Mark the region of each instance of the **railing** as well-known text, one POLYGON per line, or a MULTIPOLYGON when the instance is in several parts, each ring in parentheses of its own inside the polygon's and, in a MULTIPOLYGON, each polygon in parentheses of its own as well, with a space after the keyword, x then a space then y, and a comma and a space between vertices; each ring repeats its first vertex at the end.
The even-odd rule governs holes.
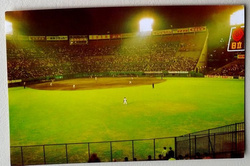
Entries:
POLYGON ((235 124, 193 133, 187 135, 176 137, 168 137, 148 139, 126 140, 113 141, 93 142, 73 143, 53 144, 22 146, 11 146, 11 165, 27 165, 50 164, 77 163, 86 163, 92 153, 96 153, 102 162, 111 162, 115 159, 117 161, 123 161, 126 156, 130 161, 137 160, 148 160, 149 154, 153 160, 159 159, 159 153, 160 155, 164 147, 171 147, 175 152, 175 157, 187 155, 194 157, 198 152, 202 154, 207 153, 211 155, 215 158, 236 157, 242 157, 238 154, 243 154, 245 145, 244 138, 245 134, 244 123, 239 123, 235 124))
POLYGON ((151 155, 153 160, 158 158, 158 154, 160 154, 163 149, 163 146, 174 147, 174 137, 164 137, 166 138, 161 138, 134 140, 107 141, 101 142, 90 142, 76 143, 54 144, 37 145, 23 146, 11 146, 11 165, 26 165, 41 164, 76 163, 82 163, 87 162, 90 157, 91 153, 97 153, 102 162, 110 162, 114 159, 117 161, 123 161, 126 156, 130 161, 135 159, 138 160, 147 160, 148 155, 151 155))
POLYGON ((244 153, 245 141, 245 127, 244 123, 238 123, 221 127, 206 130, 178 137, 177 136, 176 145, 176 154, 182 156, 189 155, 190 157, 194 157, 198 154, 196 153, 204 154, 206 153, 212 155, 213 158, 224 158, 239 157, 243 157, 244 153))

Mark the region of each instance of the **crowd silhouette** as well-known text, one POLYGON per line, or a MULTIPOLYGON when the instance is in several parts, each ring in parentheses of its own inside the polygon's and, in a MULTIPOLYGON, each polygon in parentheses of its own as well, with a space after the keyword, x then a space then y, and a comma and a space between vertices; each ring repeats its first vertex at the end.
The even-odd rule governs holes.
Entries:
POLYGON ((60 41, 54 42, 47 42, 43 41, 37 42, 12 40, 7 42, 8 80, 36 78, 45 78, 49 76, 64 75, 93 72, 106 72, 110 71, 119 72, 129 71, 131 72, 142 71, 193 71, 198 61, 198 56, 184 56, 176 52, 186 52, 190 51, 201 50, 202 45, 200 41, 204 39, 204 34, 191 35, 180 35, 158 36, 152 36, 148 37, 110 40, 90 41, 85 45, 69 45, 69 43, 60 41))
MULTIPOLYGON (((206 153, 202 154, 198 152, 193 156, 191 157, 187 154, 184 156, 180 155, 176 157, 174 150, 170 146, 168 151, 166 147, 163 147, 163 149, 161 153, 159 154, 157 159, 153 159, 151 155, 149 155, 148 154, 147 159, 140 159, 140 161, 147 161, 162 160, 170 160, 168 161, 177 160, 182 160, 199 159, 211 159, 213 158, 212 155, 209 154, 205 152, 206 153)), ((97 153, 93 153, 90 157, 88 161, 89 162, 101 162, 101 160, 98 156, 97 158, 97 153)), ((124 162, 133 161, 139 161, 136 157, 129 159, 129 157, 125 156, 123 160, 124 162)), ((117 159, 113 158, 112 162, 117 162, 117 159)))

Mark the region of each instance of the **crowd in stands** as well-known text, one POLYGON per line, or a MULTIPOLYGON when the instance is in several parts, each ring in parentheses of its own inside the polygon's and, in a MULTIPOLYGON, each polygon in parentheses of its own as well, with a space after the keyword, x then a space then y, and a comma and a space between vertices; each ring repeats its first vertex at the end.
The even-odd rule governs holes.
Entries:
MULTIPOLYGON (((170 146, 168 151, 166 147, 164 147, 162 153, 158 155, 158 159, 154 159, 157 160, 170 160, 168 161, 177 160, 182 160, 199 159, 212 159, 213 157, 207 153, 204 153, 203 155, 198 152, 194 155, 196 156, 191 157, 187 154, 184 156, 180 155, 176 157, 174 152, 170 146)), ((98 158, 96 153, 93 153, 89 159, 88 162, 101 162, 100 158, 98 158)), ((137 161, 137 158, 134 158, 131 160, 130 161, 128 157, 124 157, 124 162, 131 161, 137 161)), ((152 161, 154 160, 151 155, 148 155, 147 160, 148 161, 152 161)), ((113 158, 113 162, 115 162, 118 160, 114 159, 113 158)))
POLYGON ((171 35, 164 37, 164 36, 136 38, 109 40, 89 41, 89 43, 85 45, 71 45, 67 42, 52 42, 12 41, 7 41, 8 80, 35 78, 44 78, 49 76, 64 75, 91 72, 101 72, 116 71, 114 72, 129 71, 131 72, 136 71, 193 71, 198 61, 197 57, 178 56, 176 52, 181 51, 199 49, 197 44, 193 43, 195 38, 199 38, 197 34, 194 39, 194 35, 188 37, 184 35, 171 35))
POLYGON ((211 72, 211 75, 215 75, 228 76, 245 76, 245 61, 243 60, 237 60, 233 62, 222 67, 215 71, 211 72))
POLYGON ((222 75, 225 76, 223 75, 230 76, 236 76, 234 75, 240 76, 244 76, 245 74, 245 65, 243 64, 235 64, 229 67, 226 67, 222 68, 221 72, 216 74, 218 75, 222 75))

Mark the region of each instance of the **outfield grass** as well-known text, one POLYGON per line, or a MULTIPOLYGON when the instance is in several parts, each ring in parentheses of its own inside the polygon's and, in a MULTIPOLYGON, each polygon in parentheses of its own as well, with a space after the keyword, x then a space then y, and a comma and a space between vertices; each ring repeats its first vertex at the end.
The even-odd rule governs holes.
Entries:
MULTIPOLYGON (((130 87, 107 89, 86 90, 72 91, 63 91, 37 90, 28 88, 24 89, 21 87, 13 88, 9 88, 10 124, 10 138, 12 146, 17 145, 51 144, 85 142, 142 139, 160 137, 177 136, 211 128, 244 121, 244 80, 201 78, 167 78, 167 81, 155 85, 154 89, 149 85, 130 87), (123 97, 127 97, 128 101, 128 105, 123 105, 123 97)), ((125 145, 119 145, 118 149, 123 147, 125 145)))

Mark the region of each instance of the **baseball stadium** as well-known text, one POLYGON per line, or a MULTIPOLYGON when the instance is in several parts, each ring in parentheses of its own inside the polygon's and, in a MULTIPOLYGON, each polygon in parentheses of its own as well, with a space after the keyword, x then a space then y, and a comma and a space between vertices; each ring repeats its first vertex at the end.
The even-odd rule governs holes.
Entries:
MULTIPOLYGON (((192 20, 182 21, 177 14, 176 19, 179 24, 159 27, 151 25, 157 24, 156 14, 151 18, 144 12, 145 17, 140 20, 138 32, 121 30, 114 22, 118 16, 114 16, 111 26, 114 30, 106 31, 107 25, 96 28, 93 22, 87 22, 98 17, 98 11, 106 10, 106 16, 115 11, 122 10, 132 12, 131 6, 126 8, 108 8, 78 9, 76 13, 89 10, 84 16, 85 22, 77 23, 91 28, 80 32, 73 21, 60 29, 61 24, 54 27, 56 34, 51 31, 51 25, 43 25, 53 17, 63 22, 62 17, 66 17, 68 10, 47 10, 6 12, 6 25, 12 28, 7 28, 6 40, 9 94, 9 104, 11 165, 27 165, 102 162, 113 162, 166 160, 210 159, 223 158, 244 158, 245 138, 244 112, 245 106, 245 74, 244 21, 235 25, 219 26, 225 34, 218 35, 211 22, 204 20, 192 25, 192 20), (33 31, 39 27, 44 31, 33 31), (66 13, 59 17, 58 12, 66 13), (215 42, 215 38, 219 38, 219 42, 215 42), (66 29, 75 31, 62 31, 66 29)), ((225 12, 229 17, 240 8, 245 6, 215 6, 171 7, 172 12, 182 10, 185 16, 185 11, 199 13, 199 9, 207 12, 214 8, 221 13, 225 12)), ((138 7, 135 13, 144 9, 162 12, 164 8, 156 7, 138 7)), ((129 18, 133 14, 120 16, 129 18)), ((73 12, 72 17, 78 18, 73 12)))

